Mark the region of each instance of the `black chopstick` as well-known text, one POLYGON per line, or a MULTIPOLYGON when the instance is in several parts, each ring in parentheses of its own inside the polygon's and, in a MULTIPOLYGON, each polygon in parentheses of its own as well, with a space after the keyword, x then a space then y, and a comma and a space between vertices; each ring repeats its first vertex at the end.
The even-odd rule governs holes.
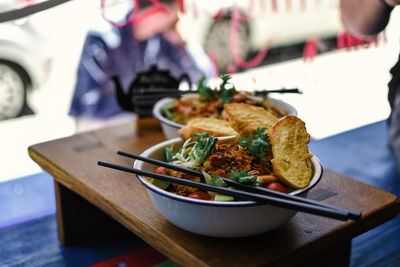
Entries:
POLYGON ((189 174, 195 176, 203 178, 203 173, 199 171, 187 168, 182 167, 178 165, 176 165, 161 161, 145 157, 139 155, 126 152, 122 151, 117 151, 117 154, 127 157, 140 160, 146 162, 150 163, 164 167, 174 170, 189 174))
POLYGON ((134 102, 137 102, 149 100, 159 99, 167 97, 172 97, 172 98, 181 96, 183 94, 177 91, 175 92, 166 92, 168 91, 164 92, 165 93, 154 95, 156 94, 148 94, 140 95, 136 95, 132 98, 134 102))
MULTIPOLYGON (((191 90, 187 90, 183 91, 176 88, 146 88, 146 92, 145 90, 141 90, 135 93, 133 96, 134 99, 141 100, 149 99, 149 98, 157 96, 157 98, 166 97, 177 97, 185 94, 189 94, 198 93, 198 91, 191 90)), ((283 88, 281 89, 273 89, 267 90, 269 89, 250 91, 246 91, 250 94, 253 94, 257 96, 265 96, 271 93, 281 93, 279 94, 288 93, 293 93, 302 94, 302 90, 301 92, 298 88, 283 88)))
MULTIPOLYGON (((298 201, 304 203, 312 205, 317 205, 323 207, 341 211, 347 213, 350 219, 357 220, 361 219, 361 213, 354 211, 334 206, 316 201, 309 199, 296 196, 290 195, 276 191, 271 190, 266 188, 258 187, 242 184, 233 180, 221 177, 229 186, 233 186, 249 192, 267 195, 294 201, 298 201)), ((139 160, 171 169, 199 177, 204 178, 203 174, 202 172, 187 168, 161 161, 126 152, 122 151, 116 152, 120 155, 139 160)))
POLYGON ((284 88, 280 89, 270 90, 264 90, 254 91, 254 94, 257 96, 264 96, 271 93, 293 93, 302 94, 302 91, 301 91, 297 88, 288 89, 284 88))
POLYGON ((98 161, 98 165, 122 171, 153 178, 169 182, 185 185, 207 191, 211 191, 217 193, 251 201, 254 201, 258 203, 274 205, 275 206, 304 212, 320 216, 327 217, 344 221, 350 219, 348 213, 340 210, 337 210, 316 205, 312 205, 296 201, 258 194, 231 188, 221 187, 211 185, 192 181, 180 178, 160 174, 114 164, 106 162, 98 161))

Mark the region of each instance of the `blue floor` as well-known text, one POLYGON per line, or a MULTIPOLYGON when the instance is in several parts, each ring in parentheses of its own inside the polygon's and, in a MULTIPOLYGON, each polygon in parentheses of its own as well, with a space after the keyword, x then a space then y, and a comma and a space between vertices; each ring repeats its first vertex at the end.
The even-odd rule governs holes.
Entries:
MULTIPOLYGON (((400 197, 400 179, 389 149, 387 142, 387 128, 386 121, 382 121, 324 139, 312 141, 309 147, 311 152, 317 155, 324 167, 395 194, 400 197)), ((397 217, 388 222, 373 229, 353 239, 352 246, 351 266, 378 266, 376 267, 400 266, 400 216, 397 217)))
POLYGON ((0 212, 6 216, 0 216, 0 228, 39 218, 45 216, 54 214, 56 209, 55 204, 54 186, 53 179, 49 174, 44 172, 1 183, 0 184, 0 212))
POLYGON ((92 242, 71 248, 64 248, 58 240, 57 225, 55 213, 56 209, 53 178, 45 172, 37 174, 13 180, 6 182, 0 183, 0 266, 88 266, 123 254, 144 246, 146 243, 134 235, 128 232, 125 234, 112 239, 108 238, 99 239, 92 242))
POLYGON ((134 235, 129 233, 110 239, 99 239, 92 242, 69 248, 62 246, 58 239, 56 218, 54 214, 45 216, 41 218, 29 221, 25 223, 7 227, 0 230, 0 266, 63 266, 80 267, 92 265, 129 252, 142 247, 146 245, 146 243, 134 235))
MULTIPOLYGON (((55 214, 55 201, 53 183, 51 176, 45 172, 7 182, 0 183, 0 266, 87 266, 127 252, 144 245, 143 241, 131 234, 126 235, 110 240, 97 240, 91 243, 72 248, 64 248, 58 241, 55 214)), ((312 140, 310 144, 310 151, 319 157, 324 167, 385 190, 400 196, 400 180, 388 148, 386 136, 387 132, 386 122, 382 121, 321 140, 312 140)), ((354 239, 352 246, 351 266, 400 266, 400 215, 396 218, 354 239)))

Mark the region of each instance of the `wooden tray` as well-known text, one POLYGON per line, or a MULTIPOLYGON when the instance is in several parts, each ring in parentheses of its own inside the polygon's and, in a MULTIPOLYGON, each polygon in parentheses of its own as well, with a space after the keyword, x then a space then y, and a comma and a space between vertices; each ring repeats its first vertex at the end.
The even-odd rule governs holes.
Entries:
POLYGON ((134 175, 97 166, 97 161, 102 160, 128 166, 132 165, 133 161, 116 154, 117 149, 138 154, 149 147, 163 140, 164 136, 159 128, 151 126, 138 132, 132 123, 82 134, 34 145, 28 148, 31 158, 48 172, 54 176, 57 201, 59 236, 64 245, 72 245, 96 236, 101 233, 107 232, 115 220, 140 237, 172 260, 183 266, 259 266, 264 265, 277 266, 296 265, 317 266, 324 262, 326 266, 348 266, 352 238, 381 224, 397 215, 400 211, 400 201, 396 196, 387 192, 325 169, 322 180, 309 194, 310 198, 346 208, 362 212, 363 216, 362 220, 357 222, 350 221, 344 222, 307 214, 300 212, 285 225, 271 232, 252 237, 231 239, 211 238, 190 233, 176 227, 159 214, 152 204, 145 189, 137 180, 134 175))

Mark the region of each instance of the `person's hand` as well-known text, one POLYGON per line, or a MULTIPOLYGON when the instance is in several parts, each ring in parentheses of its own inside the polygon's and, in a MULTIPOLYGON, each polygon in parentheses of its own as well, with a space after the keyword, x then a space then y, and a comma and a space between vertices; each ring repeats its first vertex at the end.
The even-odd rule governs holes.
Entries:
POLYGON ((167 30, 162 33, 165 39, 167 39, 171 44, 176 45, 184 45, 185 42, 184 41, 178 31, 174 28, 173 29, 167 30))
MULTIPOLYGON (((133 31, 134 36, 137 40, 142 41, 149 39, 153 35, 161 33, 166 33, 166 35, 170 35, 170 38, 173 40, 177 38, 176 33, 179 35, 175 30, 176 34, 171 32, 169 31, 174 30, 176 25, 178 21, 178 11, 179 7, 177 4, 175 4, 168 6, 168 12, 159 12, 148 17, 134 24, 133 31)), ((143 10, 144 13, 147 10, 143 10)))

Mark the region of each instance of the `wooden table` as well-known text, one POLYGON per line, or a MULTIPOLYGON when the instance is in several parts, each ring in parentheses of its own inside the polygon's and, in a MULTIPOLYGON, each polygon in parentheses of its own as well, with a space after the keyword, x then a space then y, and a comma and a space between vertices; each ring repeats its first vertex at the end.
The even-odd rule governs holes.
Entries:
POLYGON ((152 204, 145 189, 137 180, 134 175, 98 166, 96 161, 101 160, 128 166, 132 165, 132 160, 116 154, 117 149, 138 154, 152 145, 165 139, 158 125, 148 125, 140 130, 132 123, 85 133, 61 139, 34 145, 28 149, 32 159, 54 177, 57 206, 58 229, 60 241, 66 246, 71 246, 106 233, 114 232, 122 225, 175 262, 183 266, 319 266, 345 266, 349 264, 351 239, 395 217, 400 211, 400 201, 395 195, 344 176, 326 169, 320 183, 309 193, 309 197, 330 204, 362 212, 362 220, 345 222, 299 212, 285 225, 271 232, 252 237, 231 239, 205 237, 187 232, 176 227, 159 214, 152 204))

